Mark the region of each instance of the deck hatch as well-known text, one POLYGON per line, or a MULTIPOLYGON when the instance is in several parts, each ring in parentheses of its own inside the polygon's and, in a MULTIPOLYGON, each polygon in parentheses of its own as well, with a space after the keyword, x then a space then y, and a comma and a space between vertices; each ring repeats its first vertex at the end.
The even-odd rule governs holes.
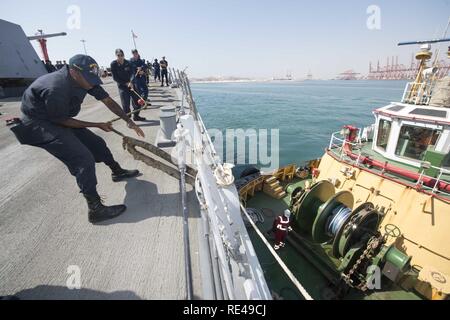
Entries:
POLYGON ((421 115, 430 116, 442 118, 446 118, 447 114, 448 113, 444 110, 437 110, 421 108, 417 108, 413 110, 409 113, 412 114, 421 115))
POLYGON ((390 111, 392 111, 397 112, 402 110, 403 108, 404 110, 404 106, 402 106, 396 105, 398 106, 394 106, 387 109, 390 111))

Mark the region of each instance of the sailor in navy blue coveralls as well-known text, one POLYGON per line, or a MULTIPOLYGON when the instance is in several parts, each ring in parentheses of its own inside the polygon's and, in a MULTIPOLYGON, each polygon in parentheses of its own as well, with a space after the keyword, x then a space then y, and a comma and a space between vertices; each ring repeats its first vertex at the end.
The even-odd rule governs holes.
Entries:
POLYGON ((140 111, 135 111, 141 108, 138 103, 139 98, 132 90, 137 90, 132 82, 133 74, 133 67, 131 63, 124 58, 124 54, 122 49, 117 49, 116 52, 117 59, 111 62, 111 72, 114 80, 117 83, 123 109, 126 114, 130 113, 130 101, 134 102, 133 103, 133 107, 134 111, 133 118, 134 121, 143 121, 147 119, 140 117, 140 111))
POLYGON ((139 171, 122 169, 113 156, 103 139, 90 131, 87 127, 98 127, 105 131, 111 131, 111 123, 92 123, 73 119, 80 111, 81 105, 86 95, 89 94, 102 101, 111 110, 127 122, 129 127, 135 130, 139 135, 143 136, 142 130, 131 120, 100 85, 102 83, 96 72, 98 66, 93 58, 83 55, 77 55, 70 60, 69 64, 57 71, 40 77, 29 86, 23 95, 21 108, 22 114, 22 122, 11 129, 21 143, 42 148, 64 163, 70 172, 74 176, 81 191, 87 199, 89 210, 89 221, 94 223, 114 217, 120 214, 125 210, 125 206, 103 206, 96 189, 97 181, 95 171, 95 162, 102 162, 111 168, 113 181, 118 181, 139 175, 139 171))
MULTIPOLYGON (((148 89, 146 76, 148 67, 144 60, 140 58, 139 54, 137 50, 132 50, 133 56, 130 61, 132 68, 132 79, 131 79, 135 89, 142 98, 147 102, 149 92, 148 89)), ((133 101, 134 105, 136 102, 134 99, 133 101)), ((139 106, 136 107, 140 108, 139 106)))

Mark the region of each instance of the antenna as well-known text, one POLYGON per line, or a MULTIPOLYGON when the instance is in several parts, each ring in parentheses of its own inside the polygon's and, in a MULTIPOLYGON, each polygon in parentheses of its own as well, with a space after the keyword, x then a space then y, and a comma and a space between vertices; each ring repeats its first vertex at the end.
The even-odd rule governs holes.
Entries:
MULTIPOLYGON (((441 46, 438 46, 438 49, 436 54, 434 63, 432 64, 435 66, 437 65, 439 56, 440 54, 441 46)), ((450 26, 450 16, 446 27, 443 33, 442 38, 445 38, 447 35, 448 30, 450 26)))
POLYGON ((446 27, 441 38, 425 40, 402 42, 398 43, 399 46, 406 45, 421 45, 420 50, 415 56, 416 60, 420 60, 415 81, 408 85, 407 89, 409 89, 409 95, 403 99, 408 103, 428 105, 432 95, 435 84, 438 78, 438 73, 439 69, 438 65, 438 61, 440 53, 440 45, 435 53, 435 57, 430 67, 427 66, 427 61, 429 61, 433 55, 431 51, 431 44, 436 43, 449 42, 450 38, 447 38, 447 32, 450 26, 450 17, 446 27))
POLYGON ((87 55, 86 42, 87 41, 83 39, 81 40, 80 40, 83 44, 84 51, 85 55, 87 55))
POLYGON ((441 39, 437 39, 425 40, 414 41, 402 42, 398 43, 398 46, 409 45, 426 44, 436 43, 443 42, 449 42, 450 40, 450 38, 445 38, 441 39))

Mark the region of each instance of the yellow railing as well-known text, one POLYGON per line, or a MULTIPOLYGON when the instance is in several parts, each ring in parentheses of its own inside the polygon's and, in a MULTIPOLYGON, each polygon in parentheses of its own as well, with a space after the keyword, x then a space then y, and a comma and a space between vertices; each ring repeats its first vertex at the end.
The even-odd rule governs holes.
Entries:
POLYGON ((267 180, 273 177, 280 181, 292 180, 295 176, 297 170, 297 166, 295 164, 291 164, 284 167, 277 169, 273 172, 264 174, 250 181, 239 189, 239 194, 241 201, 245 203, 249 197, 254 196, 255 192, 262 191, 266 180, 267 180))

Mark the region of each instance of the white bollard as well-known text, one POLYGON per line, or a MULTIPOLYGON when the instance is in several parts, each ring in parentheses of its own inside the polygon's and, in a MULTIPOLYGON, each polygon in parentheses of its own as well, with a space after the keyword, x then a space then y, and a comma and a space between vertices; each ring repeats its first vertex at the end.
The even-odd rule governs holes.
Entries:
POLYGON ((156 143, 158 147, 171 147, 175 146, 176 142, 172 140, 172 136, 176 128, 176 112, 160 112, 160 129, 157 134, 156 143))

